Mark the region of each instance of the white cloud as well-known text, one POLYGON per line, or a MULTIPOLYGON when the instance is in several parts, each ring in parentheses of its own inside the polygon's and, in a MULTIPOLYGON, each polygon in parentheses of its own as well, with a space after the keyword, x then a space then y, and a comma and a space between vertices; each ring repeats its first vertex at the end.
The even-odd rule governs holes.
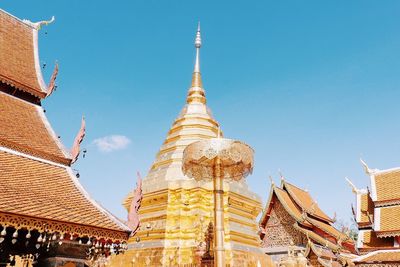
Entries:
POLYGON ((96 139, 93 142, 101 152, 111 152, 113 151, 125 149, 131 142, 131 141, 128 137, 121 135, 109 135, 111 136, 107 136, 96 139))

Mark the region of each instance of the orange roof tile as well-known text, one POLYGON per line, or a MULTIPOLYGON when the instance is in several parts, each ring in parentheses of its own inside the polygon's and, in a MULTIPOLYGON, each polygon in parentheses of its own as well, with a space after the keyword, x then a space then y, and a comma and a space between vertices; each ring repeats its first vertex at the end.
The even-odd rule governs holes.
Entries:
POLYGON ((47 120, 41 107, 27 102, 11 96, 5 93, 0 92, 0 109, 1 113, 0 120, 0 145, 8 148, 32 155, 40 157, 63 164, 69 164, 71 160, 68 157, 64 151, 62 145, 54 134, 47 120))
POLYGON ((394 242, 393 238, 378 238, 375 232, 371 230, 362 230, 359 232, 359 236, 358 238, 361 245, 360 249, 376 249, 389 248, 393 247, 394 243, 394 242))
POLYGON ((391 262, 400 263, 400 250, 396 249, 398 250, 385 250, 375 251, 359 257, 353 260, 353 262, 358 263, 372 263, 387 262, 391 262))
POLYGON ((371 177, 372 187, 373 192, 372 193, 374 201, 379 202, 376 204, 400 204, 400 190, 395 190, 400 187, 400 169, 399 168, 385 171, 380 171, 376 173, 371 177))
POLYGON ((0 9, 0 81, 36 96, 43 98, 46 96, 46 87, 43 81, 38 57, 37 46, 37 30, 25 23, 0 9))
POLYGON ((375 210, 374 230, 376 231, 378 236, 400 236, 400 206, 398 205, 394 205, 396 206, 392 206, 377 208, 375 210))
POLYGON ((3 212, 31 217, 40 218, 81 225, 127 232, 128 228, 121 222, 110 214, 91 199, 81 186, 69 167, 59 166, 36 160, 20 155, 10 153, 0 150, 0 213, 3 212))
POLYGON ((361 225, 371 225, 373 221, 374 209, 374 204, 370 196, 369 192, 366 192, 361 194, 357 195, 357 213, 358 215, 356 219, 358 224, 361 225))
POLYGON ((306 191, 300 188, 285 181, 283 183, 283 188, 287 190, 290 196, 293 198, 297 205, 298 205, 303 209, 309 214, 313 216, 326 221, 333 222, 333 220, 322 211, 317 204, 312 198, 310 194, 306 191))

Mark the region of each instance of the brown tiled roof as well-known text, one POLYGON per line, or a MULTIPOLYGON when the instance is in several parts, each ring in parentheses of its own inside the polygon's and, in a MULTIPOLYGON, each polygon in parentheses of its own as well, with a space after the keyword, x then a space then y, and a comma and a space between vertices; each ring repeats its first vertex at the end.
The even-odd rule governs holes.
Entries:
POLYGON ((360 218, 361 219, 356 222, 360 225, 369 225, 373 222, 374 208, 374 204, 370 196, 369 192, 365 192, 360 195, 360 202, 358 206, 357 205, 357 209, 359 209, 360 214, 360 218), (368 213, 370 215, 371 219, 368 217, 368 213))
POLYGON ((394 242, 393 238, 379 238, 377 237, 375 232, 371 230, 364 230, 361 232, 362 236, 361 235, 362 243, 362 247, 360 248, 369 249, 376 249, 389 248, 393 247, 394 243, 394 242))
POLYGON ((400 264, 400 250, 382 250, 380 251, 375 251, 359 257, 353 260, 353 262, 358 263, 371 263, 388 262, 392 262, 400 264))
POLYGON ((69 164, 71 160, 63 153, 62 145, 58 142, 57 137, 53 136, 52 130, 45 117, 41 107, 13 97, 5 93, 0 92, 0 146, 2 146, 28 154, 40 157, 60 163, 65 164, 69 164))
MULTIPOLYGON (((376 199, 373 200, 383 205, 386 202, 393 202, 400 203, 400 190, 395 190, 400 188, 400 169, 394 169, 389 171, 383 171, 379 172, 374 175, 375 181, 376 195, 376 199)), ((374 188, 374 186, 371 187, 374 188)))
POLYGON ((35 37, 37 30, 11 15, 0 9, 0 81, 39 97, 44 98, 46 95, 46 89, 44 85, 41 85, 42 77, 40 71, 40 66, 35 66, 36 62, 38 64, 35 60, 35 52, 37 45, 37 41, 35 37))
POLYGON ((380 218, 376 218, 375 223, 375 229, 379 237, 382 234, 386 234, 383 232, 387 232, 387 236, 399 236, 400 234, 400 205, 396 205, 394 206, 390 206, 386 207, 376 208, 375 216, 380 218))
POLYGON ((326 221, 332 222, 332 219, 323 212, 312 198, 310 194, 306 191, 300 188, 285 181, 283 183, 283 188, 287 190, 289 194, 300 207, 305 210, 308 214, 326 221))
POLYGON ((116 231, 127 231, 128 229, 124 225, 93 201, 82 188, 69 167, 57 166, 22 156, 3 151, 0 151, 0 212, 15 214, 31 217, 48 219, 63 222, 115 230, 116 231))

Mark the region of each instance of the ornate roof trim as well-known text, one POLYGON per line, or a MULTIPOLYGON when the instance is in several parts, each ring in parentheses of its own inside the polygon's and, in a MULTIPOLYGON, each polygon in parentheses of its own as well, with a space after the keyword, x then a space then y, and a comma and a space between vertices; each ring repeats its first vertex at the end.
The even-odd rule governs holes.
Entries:
POLYGON ((369 258, 379 254, 392 253, 398 253, 399 255, 399 261, 400 259, 400 249, 395 249, 393 250, 377 250, 364 255, 358 257, 354 259, 353 258, 353 262, 365 262, 369 260, 369 258))
POLYGON ((119 230, 115 230, 103 228, 60 221, 17 214, 9 213, 0 211, 0 225, 8 227, 12 227, 18 229, 36 230, 40 232, 47 230, 51 232, 57 232, 61 234, 67 234, 77 235, 81 238, 86 236, 92 238, 109 240, 116 241, 127 241, 129 236, 127 231, 119 230))
POLYGON ((274 189, 275 185, 271 183, 269 196, 267 201, 263 212, 260 218, 259 225, 265 227, 267 220, 267 213, 269 212, 272 200, 274 193, 274 189))
POLYGON ((48 93, 47 87, 44 81, 42 72, 41 70, 39 53, 38 40, 38 30, 35 28, 32 29, 33 33, 33 40, 34 56, 35 64, 36 76, 41 89, 45 94, 45 96, 43 98, 47 96, 47 91, 48 93))

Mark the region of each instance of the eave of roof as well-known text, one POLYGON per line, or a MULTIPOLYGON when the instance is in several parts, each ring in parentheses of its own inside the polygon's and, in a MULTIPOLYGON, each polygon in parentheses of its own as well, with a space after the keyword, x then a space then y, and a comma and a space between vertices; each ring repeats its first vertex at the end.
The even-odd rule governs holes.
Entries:
MULTIPOLYGON (((99 237, 107 239, 107 236, 102 236, 98 233, 110 233, 117 232, 126 234, 116 234, 120 237, 126 236, 125 240, 128 238, 130 230, 127 226, 92 199, 89 195, 83 188, 74 174, 71 168, 66 166, 31 156, 23 153, 6 150, 0 150, 1 170, 0 174, 2 182, 0 185, 0 206, 2 214, 13 214, 23 217, 31 218, 34 223, 33 217, 42 221, 49 220, 55 227, 54 231, 62 232, 69 228, 75 234, 86 234, 89 229, 104 229, 104 231, 94 230, 92 236, 99 237), (44 188, 45 192, 41 192, 41 188, 44 188), (64 224, 65 228, 60 227, 64 224), (20 168, 23 164, 24 168, 20 168)), ((12 225, 17 220, 11 220, 8 222, 4 222, 8 217, 3 217, 3 223, 12 225)), ((43 224, 38 224, 32 223, 31 227, 35 227, 43 224)), ((109 239, 115 239, 110 236, 109 239)))
POLYGON ((363 263, 361 262, 369 263, 378 262, 376 263, 385 262, 400 262, 400 250, 398 249, 396 250, 380 250, 374 251, 364 255, 358 257, 353 260, 353 262, 358 263, 363 263))

